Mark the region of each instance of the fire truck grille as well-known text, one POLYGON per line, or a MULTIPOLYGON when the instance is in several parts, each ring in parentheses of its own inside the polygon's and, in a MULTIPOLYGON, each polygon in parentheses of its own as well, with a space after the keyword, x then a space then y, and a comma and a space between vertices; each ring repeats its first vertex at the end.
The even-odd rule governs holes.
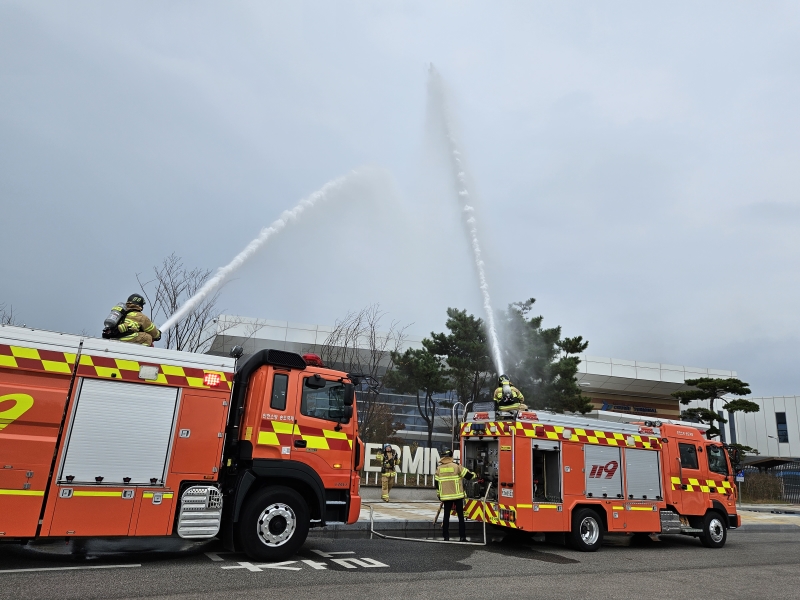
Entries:
POLYGON ((186 489, 181 496, 181 507, 177 525, 177 532, 180 538, 195 539, 211 538, 217 535, 221 526, 222 504, 222 494, 215 486, 193 486, 186 489))

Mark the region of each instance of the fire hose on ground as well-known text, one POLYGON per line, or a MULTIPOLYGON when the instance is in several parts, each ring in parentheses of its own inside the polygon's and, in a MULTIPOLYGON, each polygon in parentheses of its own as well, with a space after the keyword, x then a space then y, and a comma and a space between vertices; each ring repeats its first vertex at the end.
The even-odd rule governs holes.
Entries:
MULTIPOLYGON (((483 520, 483 542, 466 542, 443 540, 420 538, 412 538, 388 535, 375 531, 374 526, 374 511, 372 503, 364 503, 369 507, 370 513, 370 533, 378 536, 384 539, 393 539, 417 542, 438 543, 461 545, 487 545, 486 524, 486 520, 484 516, 483 520)), ((430 501, 406 501, 401 504, 430 504, 430 501)), ((487 487, 482 503, 486 504, 491 486, 491 481, 487 487)), ((438 511, 433 523, 434 528, 438 520, 438 511)), ((391 504, 394 502, 385 502, 381 505, 391 504)), ((400 502, 395 502, 395 504, 400 504, 400 502)))

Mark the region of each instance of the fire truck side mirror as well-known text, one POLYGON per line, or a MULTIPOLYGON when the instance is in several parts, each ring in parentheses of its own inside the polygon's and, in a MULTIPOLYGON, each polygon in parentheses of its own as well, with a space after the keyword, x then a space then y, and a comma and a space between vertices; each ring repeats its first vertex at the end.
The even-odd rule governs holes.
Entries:
POLYGON ((351 418, 352 418, 353 414, 353 407, 351 406, 345 406, 342 411, 343 415, 342 423, 348 423, 351 418))
POLYGON ((344 405, 350 407, 354 404, 355 392, 355 386, 352 384, 344 384, 344 396, 343 401, 344 405))

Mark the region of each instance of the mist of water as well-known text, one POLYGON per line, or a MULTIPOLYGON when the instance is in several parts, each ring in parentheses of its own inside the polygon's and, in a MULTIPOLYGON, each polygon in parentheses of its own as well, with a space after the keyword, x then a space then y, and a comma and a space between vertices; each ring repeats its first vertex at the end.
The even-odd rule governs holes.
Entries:
POLYGON ((434 107, 433 116, 439 121, 438 125, 447 147, 458 201, 462 211, 462 222, 471 246, 485 313, 488 336, 496 369, 500 373, 504 372, 502 356, 486 274, 485 264, 482 257, 474 208, 470 204, 470 196, 465 169, 465 162, 454 135, 453 122, 447 105, 445 91, 441 75, 430 65, 428 90, 430 103, 434 107))
POLYGON ((291 223, 297 221, 304 212, 327 199, 334 192, 345 186, 354 179, 362 175, 364 169, 357 169, 345 175, 329 182, 320 189, 298 203, 293 209, 284 211, 279 218, 261 230, 258 236, 254 239, 226 265, 218 269, 214 275, 161 326, 161 331, 165 332, 188 315, 219 287, 266 243, 291 223))

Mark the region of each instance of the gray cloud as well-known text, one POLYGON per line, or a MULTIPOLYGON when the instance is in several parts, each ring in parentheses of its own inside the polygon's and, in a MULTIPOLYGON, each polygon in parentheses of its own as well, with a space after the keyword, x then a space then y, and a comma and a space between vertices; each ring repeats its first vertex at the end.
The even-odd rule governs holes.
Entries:
POLYGON ((738 370, 759 395, 797 394, 800 383, 791 349, 800 343, 797 212, 800 81, 796 4, 678 3, 663 8, 635 3, 438 3, 69 3, 6 2, 0 5, 0 184, 2 207, 0 297, 30 324, 60 330, 97 330, 110 305, 135 290, 135 276, 174 250, 190 264, 212 268, 225 264, 266 224, 329 180, 363 163, 385 167, 394 177, 341 198, 274 240, 225 287, 222 304, 231 313, 304 322, 331 323, 348 310, 376 301, 419 334, 443 327, 445 306, 482 309, 457 211, 424 134, 426 66, 433 61, 449 82, 473 181, 494 298, 500 305, 534 296, 547 322, 588 337, 592 354, 738 370))

